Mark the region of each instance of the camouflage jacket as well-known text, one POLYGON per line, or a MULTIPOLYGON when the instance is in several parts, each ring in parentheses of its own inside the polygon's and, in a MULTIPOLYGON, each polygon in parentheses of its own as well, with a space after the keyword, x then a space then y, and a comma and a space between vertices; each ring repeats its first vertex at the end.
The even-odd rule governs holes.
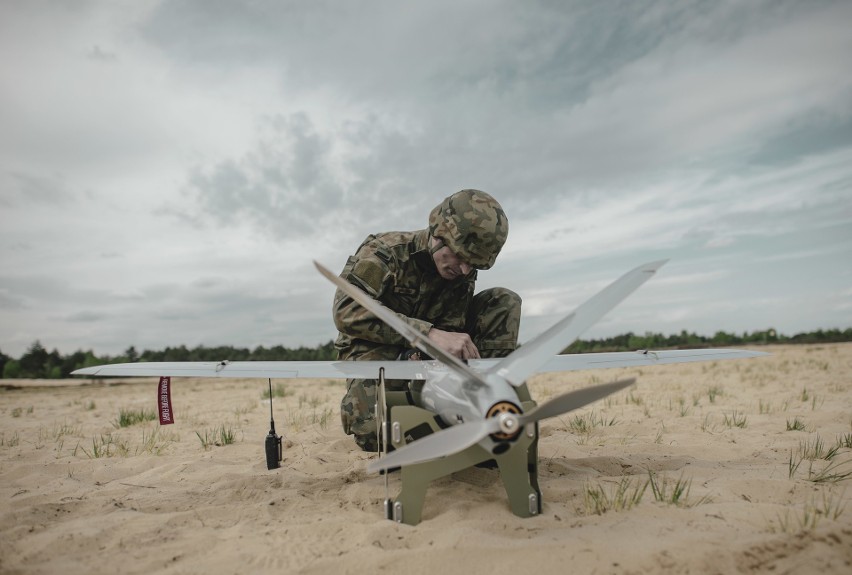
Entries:
MULTIPOLYGON (((450 281, 443 279, 438 273, 429 249, 429 230, 425 229, 413 232, 392 232, 368 236, 354 255, 349 257, 340 277, 358 287, 396 313, 407 323, 426 336, 433 326, 442 330, 459 332, 464 330, 467 310, 473 297, 476 270, 465 277, 450 281)), ((402 350, 410 345, 404 338, 339 290, 335 296, 333 310, 335 324, 340 333, 335 343, 340 359, 353 359, 372 349, 385 346, 399 346, 402 350)))

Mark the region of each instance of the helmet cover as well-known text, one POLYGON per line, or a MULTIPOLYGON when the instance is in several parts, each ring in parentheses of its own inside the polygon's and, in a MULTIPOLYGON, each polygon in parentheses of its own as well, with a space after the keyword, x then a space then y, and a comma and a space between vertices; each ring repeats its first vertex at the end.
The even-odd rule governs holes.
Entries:
POLYGON ((429 219, 429 229, 432 236, 440 239, 456 254, 476 269, 489 269, 494 263, 508 236, 508 220, 500 204, 490 195, 480 190, 466 189, 458 192, 446 198, 431 211, 429 219))

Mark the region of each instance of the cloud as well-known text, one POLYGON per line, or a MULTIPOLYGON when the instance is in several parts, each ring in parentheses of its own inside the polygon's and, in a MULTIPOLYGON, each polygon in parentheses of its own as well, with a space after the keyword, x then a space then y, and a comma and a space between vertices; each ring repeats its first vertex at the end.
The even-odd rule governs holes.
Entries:
POLYGON ((69 204, 73 199, 73 195, 62 177, 58 175, 51 176, 34 174, 16 171, 9 171, 5 175, 6 184, 2 186, 6 193, 0 194, 0 204, 9 207, 17 207, 23 204, 35 203, 50 204, 69 204))
POLYGON ((481 275, 480 286, 507 285, 525 296, 525 326, 566 310, 641 261, 671 257, 655 285, 642 290, 599 329, 716 329, 775 320, 787 331, 841 320, 820 294, 848 289, 849 279, 836 264, 850 254, 852 163, 852 83, 845 57, 852 48, 849 2, 583 2, 439 1, 425 3, 249 2, 145 0, 127 8, 91 1, 68 6, 36 2, 0 8, 0 255, 3 259, 0 338, 20 346, 49 333, 71 348, 80 340, 109 349, 213 341, 247 344, 315 343, 333 336, 328 309, 333 292, 309 266, 313 257, 338 268, 369 232, 424 228, 429 210, 451 192, 468 187, 482 188, 500 199, 512 222, 509 240, 495 268, 481 275), (100 321, 61 321, 101 313, 100 321), (743 301, 748 313, 728 303, 743 301))
POLYGON ((197 168, 190 177, 186 192, 201 209, 201 214, 218 226, 241 224, 262 227, 275 237, 301 236, 311 232, 316 226, 325 224, 324 214, 333 213, 339 208, 344 194, 336 178, 330 140, 319 134, 305 114, 297 113, 287 117, 273 117, 264 128, 264 136, 248 154, 237 161, 227 159, 220 161, 209 169, 197 168))
POLYGON ((69 322, 80 322, 87 323, 98 322, 109 317, 107 314, 91 311, 81 311, 68 315, 64 319, 69 322))
POLYGON ((117 56, 115 53, 101 49, 99 45, 94 45, 87 55, 87 58, 94 61, 102 63, 111 63, 117 61, 117 56))

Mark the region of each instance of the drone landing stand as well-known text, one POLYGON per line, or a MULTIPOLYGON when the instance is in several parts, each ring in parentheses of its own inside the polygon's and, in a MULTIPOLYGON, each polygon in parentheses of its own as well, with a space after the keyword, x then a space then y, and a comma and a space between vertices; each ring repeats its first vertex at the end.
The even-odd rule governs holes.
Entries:
MULTIPOLYGON (((494 455, 477 444, 455 454, 439 459, 401 467, 402 488, 396 498, 386 498, 385 503, 386 518, 414 526, 419 523, 427 488, 432 481, 470 467, 494 459, 497 464, 509 501, 512 512, 519 517, 535 516, 541 512, 541 495, 538 484, 537 465, 537 446, 538 432, 537 423, 528 424, 516 440, 519 444, 499 455, 494 455)), ((437 422, 435 413, 410 404, 404 392, 391 392, 386 393, 386 409, 385 430, 388 444, 397 449, 418 438, 440 431, 441 427, 437 422)), ((521 403, 525 412, 536 405, 530 400, 521 403)))

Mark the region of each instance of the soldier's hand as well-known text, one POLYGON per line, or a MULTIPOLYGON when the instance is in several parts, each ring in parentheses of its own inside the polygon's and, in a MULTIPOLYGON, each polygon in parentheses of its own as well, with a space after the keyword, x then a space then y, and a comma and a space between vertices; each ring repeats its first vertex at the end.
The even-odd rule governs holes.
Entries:
POLYGON ((470 359, 479 359, 480 357, 478 350, 467 333, 463 333, 449 332, 432 327, 428 334, 428 338, 436 345, 451 354, 463 360, 470 359))

